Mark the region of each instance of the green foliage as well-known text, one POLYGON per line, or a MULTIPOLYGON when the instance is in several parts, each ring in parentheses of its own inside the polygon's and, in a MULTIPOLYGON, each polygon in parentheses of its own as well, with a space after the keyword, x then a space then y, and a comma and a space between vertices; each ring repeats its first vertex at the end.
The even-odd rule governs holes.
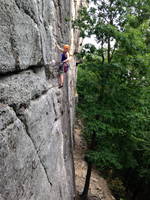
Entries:
POLYGON ((123 175, 128 171, 134 171, 134 178, 139 184, 140 180, 144 184, 150 184, 150 174, 149 170, 150 166, 150 105, 149 101, 150 95, 150 42, 149 40, 150 30, 149 26, 150 2, 146 0, 134 0, 123 1, 119 0, 99 1, 94 0, 96 7, 88 9, 84 8, 80 11, 80 18, 73 24, 80 29, 82 36, 89 36, 94 35, 100 46, 99 50, 90 44, 85 46, 81 52, 82 64, 79 66, 77 87, 79 95, 79 100, 78 111, 84 123, 84 135, 90 145, 92 132, 96 131, 96 141, 95 149, 87 153, 87 159, 91 161, 102 171, 113 169, 113 173, 118 173, 123 175))
POLYGON ((112 179, 109 183, 109 186, 114 195, 118 197, 118 199, 121 199, 119 200, 123 199, 122 200, 125 199, 125 190, 126 190, 124 185, 122 181, 118 178, 114 178, 116 179, 112 179))
POLYGON ((143 138, 142 134, 148 131, 149 124, 150 120, 149 116, 148 99, 145 99, 145 93, 149 88, 146 89, 145 84, 146 80, 142 80, 142 78, 137 80, 133 80, 129 77, 130 75, 127 76, 127 71, 118 65, 114 64, 110 65, 107 64, 102 66, 97 63, 97 61, 92 60, 92 62, 88 62, 81 65, 79 69, 78 84, 77 84, 79 96, 79 108, 80 114, 82 118, 86 122, 85 128, 86 136, 90 144, 90 134, 94 129, 97 133, 96 138, 98 142, 96 147, 96 151, 88 152, 93 162, 97 164, 101 169, 112 167, 116 169, 127 168, 134 168, 138 165, 137 161, 134 157, 134 153, 135 149, 138 149, 138 144, 141 140, 143 138), (98 121, 96 116, 100 119, 98 121))

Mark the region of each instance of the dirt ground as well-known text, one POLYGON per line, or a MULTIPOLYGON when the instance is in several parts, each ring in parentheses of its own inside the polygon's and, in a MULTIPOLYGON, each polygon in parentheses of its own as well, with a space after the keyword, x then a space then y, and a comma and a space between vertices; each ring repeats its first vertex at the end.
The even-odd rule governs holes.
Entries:
MULTIPOLYGON (((86 174, 87 166, 86 162, 84 160, 84 154, 86 150, 86 144, 84 140, 81 135, 81 129, 79 121, 77 126, 76 124, 75 131, 75 149, 74 154, 75 172, 75 177, 77 194, 81 194, 84 186, 86 174)), ((112 196, 107 184, 106 180, 98 175, 98 172, 94 169, 92 172, 90 184, 89 193, 89 200, 114 200, 116 199, 112 196)))

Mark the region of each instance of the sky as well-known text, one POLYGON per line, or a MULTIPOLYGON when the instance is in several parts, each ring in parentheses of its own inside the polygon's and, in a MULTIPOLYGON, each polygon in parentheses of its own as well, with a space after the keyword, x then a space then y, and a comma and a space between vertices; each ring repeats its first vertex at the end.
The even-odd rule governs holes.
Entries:
POLYGON ((91 43, 89 44, 93 44, 97 49, 99 46, 95 39, 94 40, 94 36, 89 37, 91 38, 85 38, 83 41, 83 45, 91 43))
MULTIPOLYGON (((94 36, 89 37, 91 38, 86 38, 88 37, 84 38, 83 43, 83 45, 88 44, 89 44, 89 43, 94 45, 97 49, 99 46, 94 38, 94 36)), ((89 9, 91 7, 95 7, 94 3, 92 1, 89 5, 89 9)))

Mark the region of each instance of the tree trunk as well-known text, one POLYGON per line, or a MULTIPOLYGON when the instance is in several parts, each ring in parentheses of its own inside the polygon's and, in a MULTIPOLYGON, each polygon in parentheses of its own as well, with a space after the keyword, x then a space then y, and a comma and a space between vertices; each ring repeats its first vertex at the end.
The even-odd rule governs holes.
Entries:
POLYGON ((101 54, 102 58, 102 63, 103 65, 105 60, 104 53, 104 39, 102 38, 101 46, 102 52, 102 56, 101 54))
POLYGON ((88 192, 89 188, 91 175, 92 169, 92 163, 90 162, 87 163, 88 165, 86 177, 85 186, 84 184, 84 189, 80 197, 81 197, 82 200, 87 200, 88 196, 88 192))
MULTIPOLYGON (((82 193, 80 196, 82 200, 87 200, 88 198, 88 194, 90 182, 91 175, 92 169, 92 163, 88 161, 87 164, 88 164, 86 178, 83 192, 82 193)), ((89 149, 92 150, 94 150, 96 137, 96 133, 94 130, 92 136, 91 144, 89 149)))
POLYGON ((108 57, 108 63, 112 62, 111 61, 111 50, 110 37, 108 39, 108 53, 107 51, 108 55, 107 54, 108 57))

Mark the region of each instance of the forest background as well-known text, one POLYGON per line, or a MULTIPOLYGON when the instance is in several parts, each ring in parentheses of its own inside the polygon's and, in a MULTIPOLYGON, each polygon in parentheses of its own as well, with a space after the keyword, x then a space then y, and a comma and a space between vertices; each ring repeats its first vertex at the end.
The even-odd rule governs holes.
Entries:
POLYGON ((94 36, 97 45, 86 44, 79 55, 80 63, 78 70, 78 79, 77 86, 79 97, 78 112, 78 116, 82 121, 84 125, 83 131, 89 147, 86 157, 88 164, 96 166, 100 173, 107 179, 111 189, 116 199, 131 200, 149 200, 150 176, 150 107, 149 98, 150 100, 150 0, 100 0, 89 0, 95 5, 88 8, 81 8, 78 19, 74 23, 74 28, 79 28, 82 38, 94 36))

